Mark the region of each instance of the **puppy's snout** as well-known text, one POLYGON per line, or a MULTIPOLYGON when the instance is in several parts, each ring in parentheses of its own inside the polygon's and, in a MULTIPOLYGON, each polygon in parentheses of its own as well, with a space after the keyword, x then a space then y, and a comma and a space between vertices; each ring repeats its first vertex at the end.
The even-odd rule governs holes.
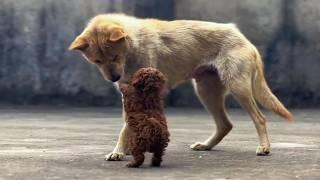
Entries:
POLYGON ((111 74, 110 77, 112 79, 109 79, 113 82, 114 82, 118 81, 121 77, 121 75, 117 74, 111 74))

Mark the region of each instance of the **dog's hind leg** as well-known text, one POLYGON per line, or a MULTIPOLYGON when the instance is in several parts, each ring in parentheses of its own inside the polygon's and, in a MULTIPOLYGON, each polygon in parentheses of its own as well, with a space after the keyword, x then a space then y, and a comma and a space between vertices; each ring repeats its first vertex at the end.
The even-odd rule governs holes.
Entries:
POLYGON ((260 145, 257 149, 256 152, 257 155, 268 155, 270 152, 270 144, 268 139, 268 135, 266 127, 266 121, 265 117, 259 109, 257 105, 253 96, 251 84, 251 79, 248 78, 247 80, 240 80, 230 83, 230 90, 232 95, 237 99, 240 104, 249 114, 254 123, 256 129, 259 137, 260 145))
POLYGON ((225 110, 225 96, 226 90, 224 86, 220 80, 217 72, 213 71, 206 71, 198 75, 193 82, 194 87, 197 94, 200 100, 207 110, 213 117, 215 121, 216 125, 216 132, 211 135, 208 139, 203 142, 198 142, 190 146, 194 150, 209 150, 216 145, 229 133, 232 128, 232 125, 228 118, 227 114, 225 110))

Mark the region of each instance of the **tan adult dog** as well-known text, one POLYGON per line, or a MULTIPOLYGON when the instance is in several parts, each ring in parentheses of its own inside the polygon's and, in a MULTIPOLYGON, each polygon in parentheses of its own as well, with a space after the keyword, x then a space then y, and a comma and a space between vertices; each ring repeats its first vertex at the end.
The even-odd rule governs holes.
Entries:
MULTIPOLYGON (((156 67, 167 77, 169 86, 174 87, 181 83, 192 79, 197 94, 203 104, 215 120, 217 129, 205 142, 198 142, 190 146, 194 150, 209 150, 219 143, 232 129, 232 125, 226 113, 224 104, 226 94, 231 93, 249 114, 255 125, 259 138, 260 144, 256 151, 257 155, 266 155, 271 151, 266 126, 266 120, 256 104, 256 100, 264 107, 291 121, 292 115, 273 94, 266 83, 263 70, 263 63, 257 50, 237 28, 234 24, 222 24, 209 22, 185 20, 167 21, 162 21, 154 19, 140 19, 120 14, 107 14, 94 17, 80 35, 70 45, 70 50, 80 50, 88 61, 96 65, 106 80, 119 83, 126 82, 136 70, 142 67, 156 67)), ((121 160, 126 152, 126 124, 120 132, 118 143, 112 153, 106 155, 106 160, 121 160)))

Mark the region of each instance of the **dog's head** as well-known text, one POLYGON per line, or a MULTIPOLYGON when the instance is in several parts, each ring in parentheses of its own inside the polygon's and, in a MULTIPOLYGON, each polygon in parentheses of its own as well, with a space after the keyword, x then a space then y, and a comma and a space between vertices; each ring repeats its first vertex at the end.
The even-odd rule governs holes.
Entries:
POLYGON ((164 75, 158 70, 154 68, 141 68, 133 75, 131 83, 133 87, 134 87, 141 92, 152 93, 152 92, 156 93, 160 93, 161 92, 165 89, 165 85, 166 79, 164 75))
POLYGON ((102 15, 94 17, 85 29, 70 45, 69 50, 80 50, 83 54, 87 61, 91 63, 96 65, 102 74, 105 79, 114 82, 119 81, 124 72, 125 58, 129 45, 127 39, 128 34, 127 33, 122 26, 113 21, 106 16, 102 15))

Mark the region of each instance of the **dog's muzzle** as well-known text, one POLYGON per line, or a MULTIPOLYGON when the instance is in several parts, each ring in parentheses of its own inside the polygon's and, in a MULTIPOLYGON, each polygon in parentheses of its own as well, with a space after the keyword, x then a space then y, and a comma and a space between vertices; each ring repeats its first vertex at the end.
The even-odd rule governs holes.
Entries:
POLYGON ((111 74, 110 80, 113 82, 117 82, 119 79, 120 81, 121 75, 115 74, 111 74))

